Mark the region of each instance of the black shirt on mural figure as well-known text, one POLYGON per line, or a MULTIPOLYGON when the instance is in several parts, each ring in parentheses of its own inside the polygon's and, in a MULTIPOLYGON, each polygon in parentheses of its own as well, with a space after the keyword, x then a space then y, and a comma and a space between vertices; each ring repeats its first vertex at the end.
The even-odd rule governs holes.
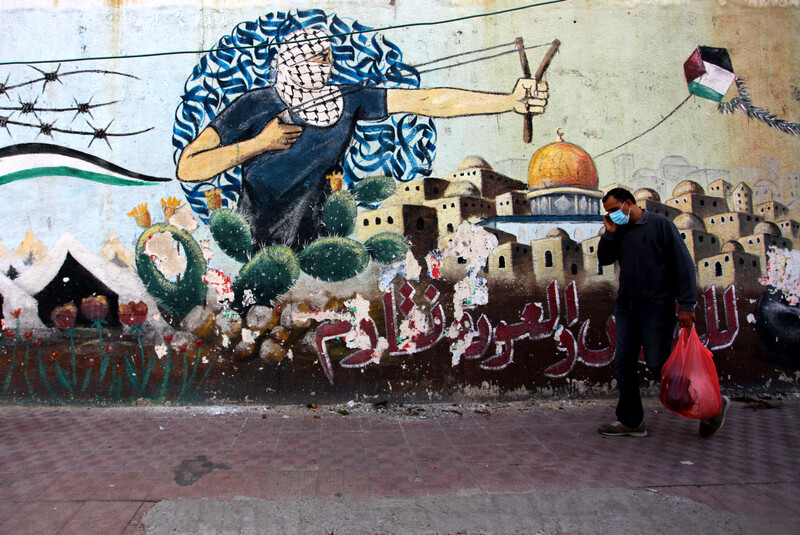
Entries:
POLYGON ((657 301, 671 300, 678 302, 679 310, 694 311, 697 300, 697 290, 694 263, 675 225, 666 217, 643 210, 642 214, 637 221, 624 225, 619 225, 616 231, 605 230, 598 245, 598 259, 601 265, 608 265, 618 261, 620 267, 618 296, 624 300, 657 301))
POLYGON ((297 251, 320 234, 321 226, 319 211, 329 189, 325 177, 342 159, 351 142, 357 122, 380 120, 388 117, 385 89, 338 86, 342 88, 343 109, 338 119, 332 125, 320 126, 310 124, 283 102, 272 86, 249 91, 234 101, 210 123, 224 146, 252 138, 262 130, 268 122, 277 116, 288 113, 291 124, 302 126, 304 132, 288 150, 263 153, 242 163, 242 191, 238 208, 250 221, 254 239, 259 248, 275 244, 284 244, 297 251))

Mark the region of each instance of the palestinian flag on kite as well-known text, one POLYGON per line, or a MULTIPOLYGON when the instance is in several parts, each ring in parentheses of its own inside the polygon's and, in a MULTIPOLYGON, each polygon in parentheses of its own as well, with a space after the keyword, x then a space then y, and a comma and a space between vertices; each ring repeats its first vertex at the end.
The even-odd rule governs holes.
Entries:
POLYGON ((684 70, 690 93, 717 102, 721 102, 725 94, 735 78, 729 54, 725 48, 699 46, 684 64, 684 70))

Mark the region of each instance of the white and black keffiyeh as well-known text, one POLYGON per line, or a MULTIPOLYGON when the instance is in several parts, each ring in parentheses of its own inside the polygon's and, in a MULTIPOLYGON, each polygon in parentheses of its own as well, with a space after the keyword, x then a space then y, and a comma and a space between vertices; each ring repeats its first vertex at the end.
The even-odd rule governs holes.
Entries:
POLYGON ((310 58, 330 50, 330 42, 328 34, 321 29, 306 28, 292 32, 280 46, 274 61, 276 80, 274 86, 281 99, 307 123, 317 126, 329 126, 336 123, 341 115, 343 107, 343 99, 339 88, 334 85, 326 85, 332 66, 327 63, 309 62, 310 58))

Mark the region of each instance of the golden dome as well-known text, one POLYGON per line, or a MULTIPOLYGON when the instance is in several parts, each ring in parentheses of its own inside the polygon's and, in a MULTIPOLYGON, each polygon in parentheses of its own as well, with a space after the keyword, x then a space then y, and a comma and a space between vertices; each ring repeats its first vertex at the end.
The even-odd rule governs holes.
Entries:
POLYGON ((584 150, 577 146, 563 141, 559 133, 558 141, 544 146, 535 153, 530 162, 528 172, 528 185, 530 189, 535 189, 557 187, 576 187, 592 189, 598 189, 598 178, 595 166, 591 158, 584 150))

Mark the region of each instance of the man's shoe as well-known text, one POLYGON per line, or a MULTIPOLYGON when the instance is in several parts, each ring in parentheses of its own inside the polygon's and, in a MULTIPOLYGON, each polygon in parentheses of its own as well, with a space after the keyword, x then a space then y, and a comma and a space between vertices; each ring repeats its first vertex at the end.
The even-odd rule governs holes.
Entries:
POLYGON ((602 434, 608 436, 627 436, 644 437, 648 435, 643 421, 638 427, 633 428, 626 426, 617 420, 616 422, 602 425, 597 430, 602 434))
POLYGON ((729 407, 730 401, 727 396, 722 396, 722 407, 719 414, 712 418, 700 420, 699 433, 701 437, 710 437, 718 433, 722 428, 724 424, 727 411, 729 407))

